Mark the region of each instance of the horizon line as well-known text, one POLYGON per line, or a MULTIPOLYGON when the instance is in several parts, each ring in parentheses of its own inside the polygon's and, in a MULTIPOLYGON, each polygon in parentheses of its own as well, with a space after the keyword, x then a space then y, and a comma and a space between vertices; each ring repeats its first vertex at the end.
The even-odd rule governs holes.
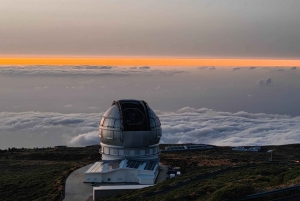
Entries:
POLYGON ((296 66, 300 66, 300 59, 266 59, 244 58, 199 58, 177 57, 122 57, 118 56, 114 57, 113 56, 97 57, 80 57, 76 56, 60 57, 49 57, 51 56, 43 57, 37 57, 39 56, 31 57, 13 57, 8 56, 4 57, 0 57, 0 65, 67 65, 98 65, 121 66, 179 66, 222 66, 224 67, 229 66, 238 66, 242 67, 257 66, 278 66, 285 67, 296 66))

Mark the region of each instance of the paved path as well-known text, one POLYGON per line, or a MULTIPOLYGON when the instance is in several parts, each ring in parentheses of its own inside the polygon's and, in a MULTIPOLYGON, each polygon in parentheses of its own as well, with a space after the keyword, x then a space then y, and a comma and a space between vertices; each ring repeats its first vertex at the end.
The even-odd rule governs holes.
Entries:
POLYGON ((156 184, 162 182, 166 180, 168 175, 167 174, 168 168, 167 166, 160 163, 159 164, 159 165, 161 169, 156 180, 156 184))
POLYGON ((65 192, 65 196, 64 201, 84 201, 88 200, 89 197, 92 196, 93 192, 93 188, 90 184, 86 183, 83 183, 84 179, 84 172, 85 172, 94 164, 89 164, 91 165, 88 165, 76 170, 70 174, 66 181, 65 192))

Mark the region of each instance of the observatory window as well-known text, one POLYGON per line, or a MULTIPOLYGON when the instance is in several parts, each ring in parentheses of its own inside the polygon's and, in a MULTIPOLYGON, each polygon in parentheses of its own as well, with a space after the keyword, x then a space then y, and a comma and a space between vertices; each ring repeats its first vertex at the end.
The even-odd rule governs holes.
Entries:
POLYGON ((101 130, 102 138, 107 138, 107 130, 102 130, 104 129, 101 130))
POLYGON ((124 150, 124 155, 128 156, 129 154, 129 150, 124 150))
POLYGON ((130 156, 134 156, 135 154, 135 150, 130 150, 130 156))
POLYGON ((120 156, 124 155, 124 150, 119 149, 121 150, 119 150, 119 155, 122 155, 120 156))
POLYGON ((125 108, 123 112, 124 120, 127 123, 125 124, 132 125, 138 125, 142 124, 142 123, 144 119, 144 114, 137 108, 125 108))
POLYGON ((104 147, 104 154, 109 154, 109 148, 108 147, 104 147))
POLYGON ((107 136, 106 138, 109 139, 113 139, 113 131, 110 130, 106 130, 107 136))
POLYGON ((118 155, 118 149, 111 148, 110 151, 111 155, 118 155))
POLYGON ((140 155, 145 155, 145 150, 140 150, 140 155))
POLYGON ((104 121, 103 126, 106 127, 107 127, 109 123, 109 119, 107 118, 105 118, 104 121))
POLYGON ((115 119, 107 119, 108 121, 108 127, 114 127, 114 123, 115 119))
POLYGON ((135 156, 140 155, 140 150, 135 150, 135 155, 137 155, 135 156))
POLYGON ((154 153, 157 153, 157 147, 154 148, 154 153))
POLYGON ((146 155, 150 154, 150 149, 146 149, 145 152, 146 155))
POLYGON ((151 152, 148 154, 153 154, 153 149, 151 148, 149 151, 151 152))

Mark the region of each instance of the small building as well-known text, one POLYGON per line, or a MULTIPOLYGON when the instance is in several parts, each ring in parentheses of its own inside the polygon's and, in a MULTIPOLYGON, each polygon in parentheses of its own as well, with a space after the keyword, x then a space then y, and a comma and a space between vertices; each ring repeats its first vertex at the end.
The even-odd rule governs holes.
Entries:
POLYGON ((231 149, 234 151, 239 151, 246 152, 249 150, 244 147, 235 147, 231 149))
POLYGON ((248 148, 248 151, 251 152, 259 152, 261 148, 260 146, 254 146, 256 147, 252 147, 248 148))
POLYGON ((188 145, 183 145, 169 146, 165 147, 165 150, 160 151, 163 152, 173 152, 178 151, 195 150, 202 150, 213 149, 213 146, 212 145, 200 144, 186 144, 188 145))
POLYGON ((204 144, 195 144, 191 145, 186 145, 187 149, 192 150, 202 150, 213 149, 213 146, 204 144))

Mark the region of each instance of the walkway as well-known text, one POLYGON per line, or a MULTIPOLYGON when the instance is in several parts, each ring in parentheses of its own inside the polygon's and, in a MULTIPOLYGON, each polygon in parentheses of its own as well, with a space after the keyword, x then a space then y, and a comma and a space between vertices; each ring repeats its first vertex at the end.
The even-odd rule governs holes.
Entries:
POLYGON ((167 174, 168 168, 167 166, 160 163, 159 162, 160 169, 161 169, 156 180, 156 184, 162 182, 166 180, 168 175, 167 174))
POLYGON ((88 198, 92 196, 93 192, 93 187, 88 183, 83 183, 84 179, 84 172, 85 172, 94 164, 89 164, 91 165, 88 165, 76 170, 70 174, 66 181, 65 192, 65 196, 64 201, 84 201, 88 200, 88 198))

